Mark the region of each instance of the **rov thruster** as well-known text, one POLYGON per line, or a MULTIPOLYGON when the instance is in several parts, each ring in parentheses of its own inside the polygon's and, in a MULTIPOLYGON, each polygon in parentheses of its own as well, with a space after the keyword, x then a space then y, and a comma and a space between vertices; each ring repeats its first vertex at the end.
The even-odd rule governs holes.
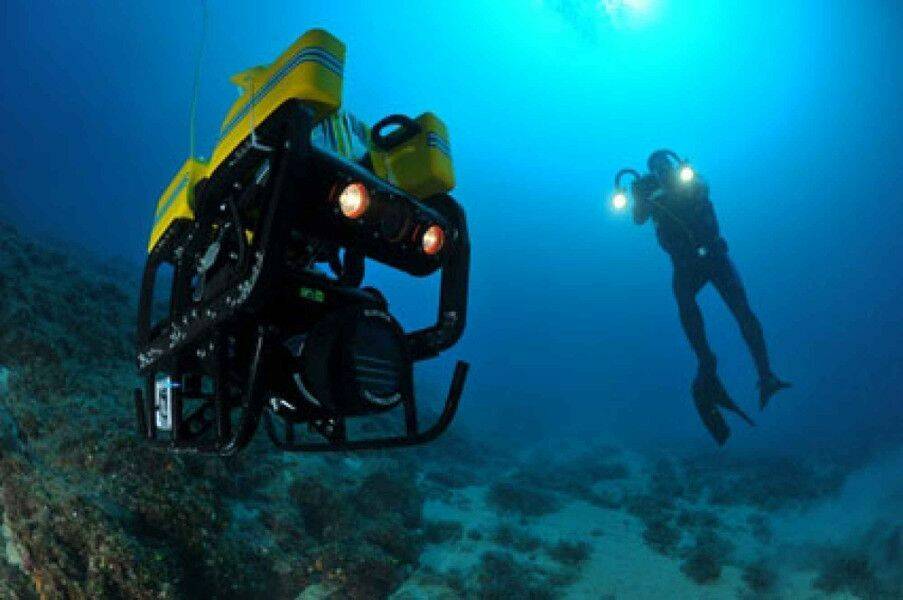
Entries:
POLYGON ((151 443, 173 451, 229 455, 247 446, 261 423, 276 446, 285 451, 321 451, 389 448, 430 442, 446 430, 455 416, 469 365, 458 361, 443 410, 431 427, 420 428, 413 384, 413 365, 451 348, 464 332, 467 311, 470 246, 464 210, 449 194, 455 184, 446 126, 431 112, 415 118, 392 114, 371 127, 341 109, 345 46, 325 30, 309 30, 269 65, 254 67, 231 78, 243 91, 224 118, 220 138, 209 161, 189 157, 158 200, 140 295, 138 326, 138 366, 145 385, 134 392, 138 429, 151 443), (419 278, 441 272, 438 320, 427 328, 406 333, 389 311, 388 302, 378 289, 362 286, 366 258, 419 278), (395 409, 404 417, 397 433, 374 433, 376 427, 349 428, 352 418, 368 418, 395 409))

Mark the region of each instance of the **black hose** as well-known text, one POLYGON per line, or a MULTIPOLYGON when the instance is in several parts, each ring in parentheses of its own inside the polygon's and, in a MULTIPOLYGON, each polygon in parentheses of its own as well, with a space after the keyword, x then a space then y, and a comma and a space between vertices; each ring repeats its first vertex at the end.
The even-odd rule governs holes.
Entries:
POLYGON ((625 175, 630 175, 634 177, 634 179, 641 179, 641 174, 637 170, 630 168, 624 168, 617 172, 615 179, 615 187, 618 189, 623 189, 620 182, 622 177, 625 175))

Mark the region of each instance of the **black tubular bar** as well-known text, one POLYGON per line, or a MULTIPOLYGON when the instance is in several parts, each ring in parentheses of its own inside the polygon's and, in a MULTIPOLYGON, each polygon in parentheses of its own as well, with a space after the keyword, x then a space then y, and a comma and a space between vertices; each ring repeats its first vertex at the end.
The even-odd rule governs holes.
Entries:
POLYGON ((229 405, 229 395, 227 363, 227 355, 228 351, 224 336, 220 334, 215 337, 215 346, 214 350, 217 369, 214 385, 215 398, 214 397, 217 440, 217 444, 224 445, 231 436, 231 419, 229 405))
POLYGON ((270 412, 265 410, 263 421, 268 434, 277 448, 289 452, 328 452, 376 450, 406 447, 424 444, 435 440, 447 430, 457 413, 466 380, 469 364, 458 360, 442 413, 435 423, 426 431, 412 435, 346 441, 342 443, 330 442, 315 442, 291 444, 279 439, 270 412))
POLYGON ((436 208, 447 218, 455 229, 456 239, 451 240, 449 253, 441 269, 440 298, 437 320, 435 324, 429 327, 406 334, 411 355, 415 362, 434 357, 455 344, 463 333, 467 319, 470 261, 470 244, 465 212, 458 203, 449 196, 442 195, 430 199, 436 208))
POLYGON ((140 388, 134 388, 133 398, 135 407, 136 421, 139 434, 146 437, 149 437, 148 422, 147 414, 145 409, 143 393, 140 388))
POLYGON ((156 440, 157 436, 157 432, 155 412, 155 384, 153 376, 148 376, 146 380, 144 404, 145 410, 147 417, 147 438, 150 440, 156 440))

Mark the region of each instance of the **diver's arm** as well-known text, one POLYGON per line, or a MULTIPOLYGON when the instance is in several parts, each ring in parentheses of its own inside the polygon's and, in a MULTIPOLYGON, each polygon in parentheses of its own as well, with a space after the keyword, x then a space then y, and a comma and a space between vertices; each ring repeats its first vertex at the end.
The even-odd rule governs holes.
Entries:
POLYGON ((706 181, 700 177, 696 176, 698 177, 693 185, 693 192, 697 199, 709 201, 709 187, 706 181))
POLYGON ((709 185, 703 180, 699 178, 694 187, 694 191, 699 207, 702 230, 706 232, 706 236, 713 241, 720 236, 720 230, 714 206, 709 197, 709 185))
POLYGON ((651 217, 652 205, 649 201, 642 197, 637 197, 634 203, 633 210, 633 219, 636 225, 642 225, 651 217))
POLYGON ((665 194, 661 188, 657 188, 650 194, 635 194, 634 210, 633 212, 634 222, 638 225, 644 224, 649 218, 652 212, 653 206, 659 203, 661 198, 665 194))

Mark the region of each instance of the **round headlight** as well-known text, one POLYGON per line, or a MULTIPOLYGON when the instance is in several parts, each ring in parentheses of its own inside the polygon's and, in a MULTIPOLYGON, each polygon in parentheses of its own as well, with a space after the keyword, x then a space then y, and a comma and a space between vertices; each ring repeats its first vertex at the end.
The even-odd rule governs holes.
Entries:
POLYGON ((688 183, 694 179, 695 175, 693 168, 687 165, 685 165, 680 168, 679 172, 679 176, 680 180, 684 183, 688 183))
POLYGON ((369 192, 364 184, 359 182, 352 182, 345 187, 341 192, 338 199, 340 209, 344 216, 350 219, 355 219, 361 217, 368 209, 370 202, 369 192))
POLYGON ((422 248, 424 253, 429 256, 433 256, 439 253, 443 247, 445 242, 445 233, 442 228, 437 225, 431 225, 426 230, 422 238, 422 248))
POLYGON ((624 209, 628 203, 628 199, 626 193, 622 191, 617 191, 612 195, 611 200, 612 206, 614 209, 619 211, 624 209))

